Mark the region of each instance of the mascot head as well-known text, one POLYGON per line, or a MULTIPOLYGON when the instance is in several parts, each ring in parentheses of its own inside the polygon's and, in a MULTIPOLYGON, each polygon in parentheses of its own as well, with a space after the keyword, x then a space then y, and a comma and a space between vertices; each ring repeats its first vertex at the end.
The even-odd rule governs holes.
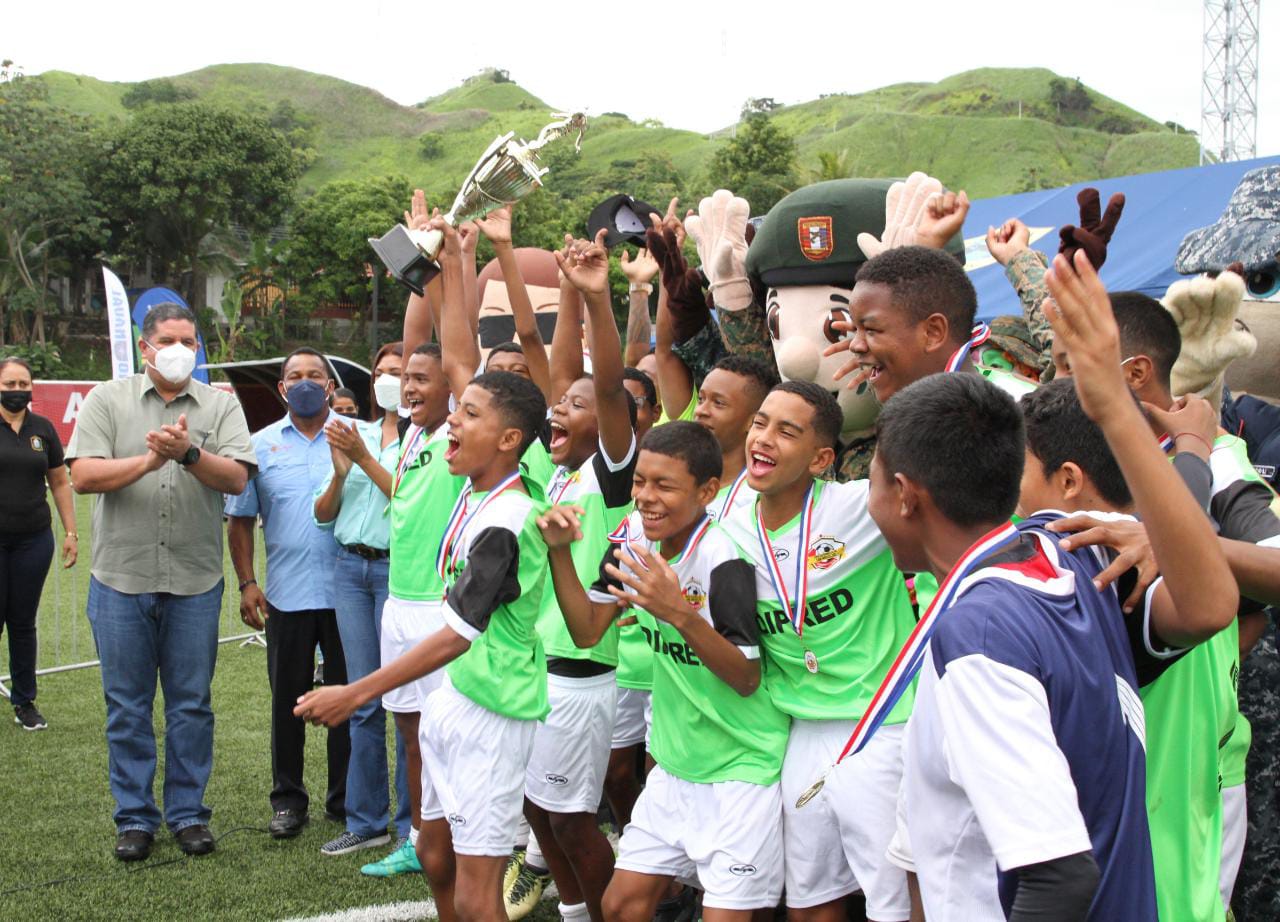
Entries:
MULTIPOLYGON (((860 232, 880 238, 886 226, 886 197, 893 180, 849 179, 817 183, 797 190, 779 201, 765 218, 748 250, 745 267, 765 313, 781 378, 814 382, 833 393, 842 408, 845 438, 870 431, 880 407, 868 383, 851 390, 834 380, 835 371, 849 359, 847 353, 824 357, 823 350, 847 334, 833 328, 833 321, 850 319, 849 303, 857 272, 867 258, 857 241, 860 232)), ((946 248, 963 258, 963 242, 958 234, 946 248)))
MULTIPOLYGON (((513 252, 536 316, 540 333, 545 343, 550 344, 554 332, 559 302, 558 268, 553 253, 537 248, 518 248, 513 252)), ((516 340, 515 325, 506 284, 498 261, 494 259, 485 265, 477 277, 480 306, 478 329, 483 365, 494 346, 516 340)))

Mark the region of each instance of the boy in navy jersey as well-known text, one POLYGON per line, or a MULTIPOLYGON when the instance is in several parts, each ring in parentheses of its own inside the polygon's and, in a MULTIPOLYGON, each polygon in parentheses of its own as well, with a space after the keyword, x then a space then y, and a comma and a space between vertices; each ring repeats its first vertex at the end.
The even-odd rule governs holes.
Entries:
MULTIPOLYGON (((1150 843, 1144 806, 1144 730, 1132 647, 1113 595, 1090 586, 1099 569, 1095 559, 1062 552, 1038 518, 1015 530, 1007 521, 1016 504, 1023 461, 1022 417, 1011 399, 975 376, 938 374, 905 388, 888 402, 878 425, 878 452, 872 464, 870 509, 903 569, 935 573, 942 585, 907 737, 904 788, 905 823, 926 917, 932 921, 1023 918, 1156 920, 1157 916, 1150 843)), ((1144 433, 1144 419, 1123 384, 1116 328, 1104 290, 1082 253, 1074 267, 1060 258, 1049 280, 1058 287, 1055 330, 1072 354, 1082 406, 1104 431, 1164 563, 1171 605, 1151 621, 1162 642, 1182 647, 1201 640, 1233 615, 1237 592, 1209 523, 1156 445, 1144 433), (1178 611, 1195 612, 1195 621, 1179 619, 1178 611)))

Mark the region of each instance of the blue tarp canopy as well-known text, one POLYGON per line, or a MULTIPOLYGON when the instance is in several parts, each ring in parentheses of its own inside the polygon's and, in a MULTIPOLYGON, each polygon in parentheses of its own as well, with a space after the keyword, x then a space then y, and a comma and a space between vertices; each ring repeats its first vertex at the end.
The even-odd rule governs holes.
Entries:
POLYGON ((1071 186, 974 201, 964 226, 968 271, 977 291, 980 319, 1021 312, 1019 302, 1001 267, 992 261, 985 247, 986 230, 1013 217, 1019 218, 1032 229, 1032 247, 1051 255, 1057 252, 1060 225, 1079 223, 1076 194, 1086 186, 1098 188, 1104 210, 1110 194, 1123 192, 1127 203, 1100 274, 1103 281, 1110 290, 1138 290, 1160 299, 1170 284, 1182 277, 1174 269, 1174 258, 1181 241, 1189 231, 1216 222, 1243 175, 1251 169, 1280 163, 1280 156, 1250 160, 1078 183, 1071 186))

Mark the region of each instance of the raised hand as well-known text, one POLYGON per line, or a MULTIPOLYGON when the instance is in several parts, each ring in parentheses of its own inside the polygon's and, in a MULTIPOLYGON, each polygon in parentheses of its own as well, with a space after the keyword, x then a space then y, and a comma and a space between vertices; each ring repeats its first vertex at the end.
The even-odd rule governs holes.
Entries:
POLYGON ((718 308, 733 311, 745 309, 752 303, 752 294, 746 272, 747 234, 750 206, 747 200, 721 188, 700 202, 698 212, 687 217, 684 225, 695 242, 704 273, 709 281, 714 301, 718 308))
POLYGON ((1104 420, 1118 409, 1127 409, 1132 400, 1120 362, 1119 334, 1107 293, 1084 250, 1077 250, 1071 262, 1062 254, 1057 255, 1044 278, 1052 297, 1044 303, 1044 311, 1054 331, 1055 341, 1066 347, 1073 372, 1073 380, 1083 408, 1092 419, 1102 425, 1104 420))
POLYGON ((1125 196, 1119 193, 1111 195, 1104 215, 1100 210, 1100 197, 1096 188, 1088 187, 1081 190, 1077 197, 1080 214, 1080 226, 1067 224, 1060 228, 1060 253, 1071 260, 1077 251, 1083 250, 1095 270, 1101 268, 1106 259, 1107 247, 1124 208, 1125 196))
POLYGON ((1019 253, 1030 248, 1030 231, 1026 224, 1016 218, 1010 218, 998 228, 989 227, 986 236, 986 245, 992 257, 1002 266, 1007 265, 1019 253))
POLYGON ((460 259, 462 255, 462 242, 457 230, 440 216, 439 209, 433 209, 432 215, 427 225, 428 229, 437 231, 441 233, 443 240, 441 252, 445 257, 460 259))
POLYGON ((920 171, 915 171, 904 181, 899 181, 892 183, 886 195, 885 228, 880 238, 865 232, 859 234, 856 241, 868 260, 888 249, 917 243, 917 228, 923 219, 927 205, 931 197, 942 194, 943 187, 940 181, 920 171))
POLYGON ((481 232, 474 221, 468 221, 459 225, 457 230, 461 253, 465 256, 474 257, 481 232))
POLYGON ((477 218, 473 222, 490 242, 495 246, 512 243, 512 205, 505 205, 483 217, 477 218))
POLYGON ((1168 411, 1143 401, 1143 408, 1154 423, 1165 431, 1174 441, 1178 451, 1190 451, 1208 461, 1219 427, 1219 412, 1208 400, 1192 395, 1185 395, 1176 399, 1168 411))
POLYGON ((583 538, 580 523, 584 513, 582 507, 571 504, 551 506, 546 513, 536 519, 536 523, 548 548, 566 547, 583 538))
POLYGON ((567 280, 585 296, 608 294, 608 254, 603 242, 608 230, 602 227, 594 241, 575 240, 563 250, 555 254, 558 266, 567 280))
POLYGON ((1177 323, 1182 339, 1182 348, 1172 370, 1172 384, 1174 394, 1200 393, 1208 390, 1234 359, 1252 355, 1258 345, 1252 332, 1239 323, 1237 316, 1245 291, 1245 285, 1240 275, 1229 271, 1212 278, 1205 276, 1174 282, 1161 302, 1177 323))
POLYGON ((965 191, 961 189, 958 193, 949 191, 929 198, 920 222, 916 230, 916 244, 937 249, 943 249, 951 238, 960 231, 970 208, 970 202, 965 191))
POLYGON ((681 622, 695 614, 683 594, 678 577, 668 563, 660 556, 636 544, 629 544, 627 551, 615 550, 615 558, 625 553, 632 555, 633 563, 626 570, 612 563, 606 565, 606 573, 622 582, 624 588, 610 587, 609 591, 621 602, 643 609, 655 618, 678 627, 681 622))
POLYGON ((623 250, 620 257, 621 268, 630 283, 635 285, 649 284, 658 272, 659 266, 657 259, 645 248, 641 248, 633 260, 627 250, 623 250))
POLYGON ((677 342, 684 342, 705 327, 711 317, 702 286, 702 279, 698 271, 688 266, 674 231, 661 217, 654 213, 649 216, 653 226, 646 231, 647 249, 661 266, 661 282, 667 295, 667 308, 670 313, 673 339, 677 342))
POLYGON ((425 230, 431 216, 426 204, 425 193, 420 189, 415 189, 411 202, 411 210, 404 212, 404 223, 410 230, 425 230))

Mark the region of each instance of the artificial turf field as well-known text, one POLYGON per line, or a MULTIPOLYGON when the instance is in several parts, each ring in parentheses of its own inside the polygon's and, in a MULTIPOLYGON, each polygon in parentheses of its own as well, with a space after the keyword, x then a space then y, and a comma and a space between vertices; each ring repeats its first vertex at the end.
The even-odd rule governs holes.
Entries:
MULTIPOLYGON (((312 822, 297 839, 276 841, 265 832, 270 816, 269 696, 264 648, 233 643, 220 646, 212 693, 216 720, 213 773, 205 801, 213 808, 212 831, 219 839, 215 853, 201 858, 184 857, 167 831, 159 831, 151 858, 128 866, 114 859, 113 802, 108 788, 104 701, 97 667, 39 677, 38 705, 50 723, 47 730, 28 733, 13 723, 8 701, 0 700, 0 921, 5 922, 123 918, 133 920, 282 919, 320 915, 350 908, 430 899, 421 875, 376 880, 359 875, 358 867, 387 853, 383 847, 334 858, 321 857, 319 847, 343 829, 323 818, 324 731, 308 727, 306 780, 313 797, 312 822)), ((92 641, 83 608, 88 577, 89 547, 85 540, 80 563, 70 572, 48 578, 40 615, 41 666, 93 659, 92 641)), ((244 630, 230 604, 224 603, 222 636, 244 630)), ((87 497, 76 498, 81 541, 90 532, 87 497)), ((157 741, 163 741, 163 700, 158 693, 155 711, 157 741)), ((553 903, 544 903, 531 919, 544 922, 556 916, 553 903)), ((0 676, 8 673, 7 637, 0 645, 0 676)), ((155 788, 159 802, 163 772, 163 748, 155 788)), ((238 604, 233 579, 227 601, 238 604)))

